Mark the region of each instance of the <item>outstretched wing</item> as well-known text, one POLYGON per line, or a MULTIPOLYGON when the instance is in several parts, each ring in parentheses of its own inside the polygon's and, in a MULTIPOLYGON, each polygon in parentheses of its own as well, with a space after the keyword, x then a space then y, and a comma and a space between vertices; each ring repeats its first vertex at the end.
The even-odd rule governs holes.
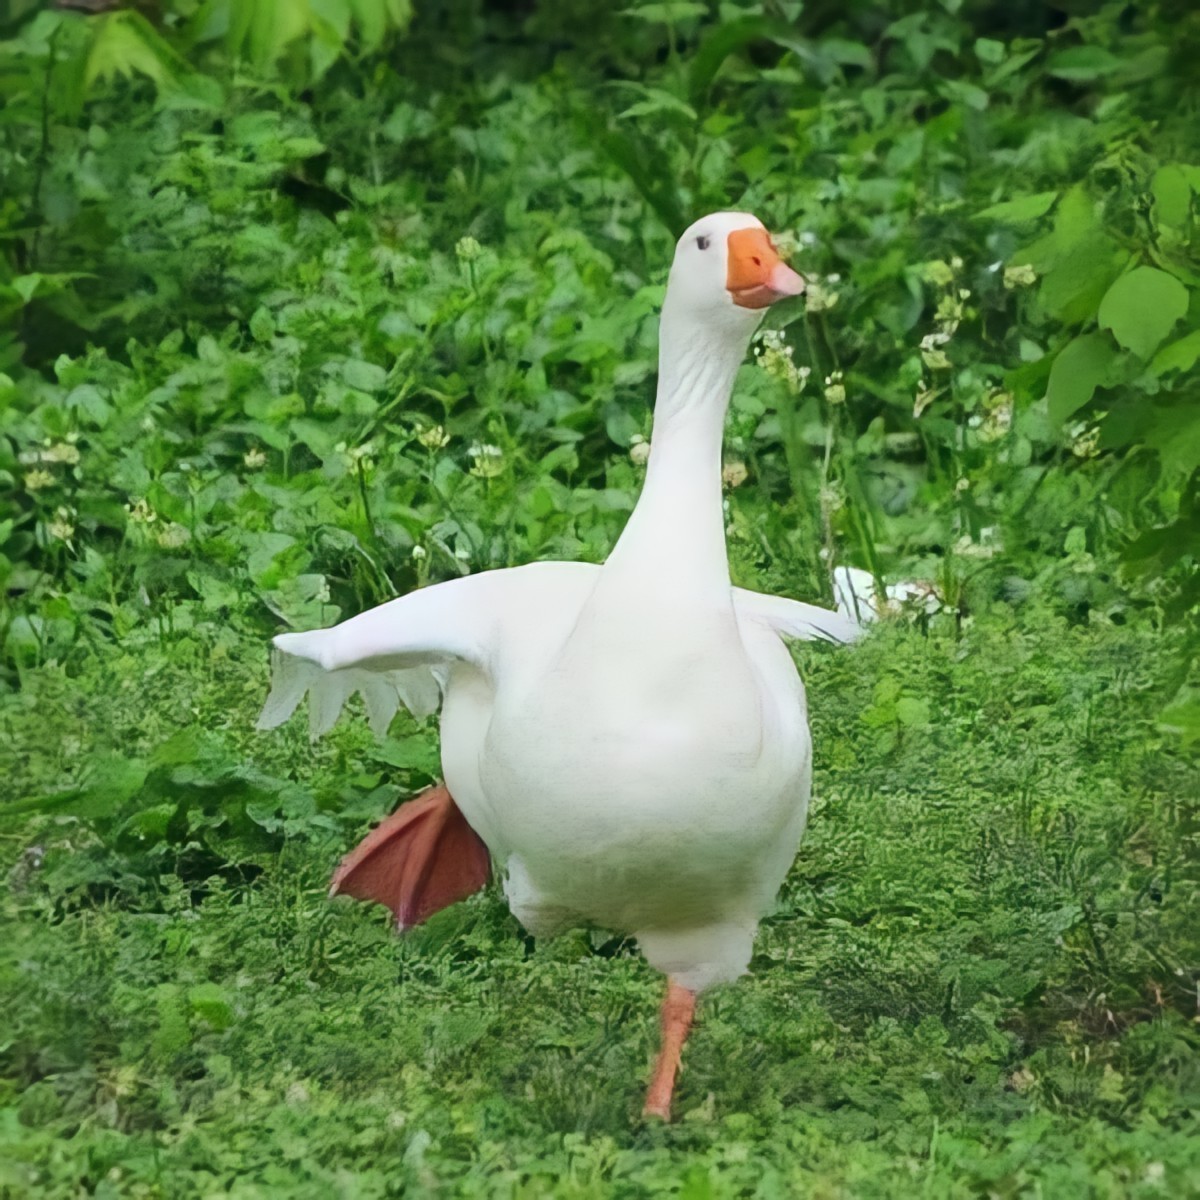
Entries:
POLYGON ((791 640, 824 641, 845 644, 859 640, 866 631, 865 626, 851 612, 831 610, 783 597, 734 588, 734 607, 740 615, 767 625, 780 636, 791 640))
POLYGON ((491 600, 504 571, 473 576, 424 588, 370 610, 329 629, 278 635, 274 640, 271 689, 256 727, 268 730, 282 724, 308 695, 310 735, 315 738, 331 729, 345 703, 356 692, 363 695, 372 729, 382 736, 401 704, 419 717, 437 710, 451 663, 462 660, 484 668, 496 612, 491 600))
MULTIPOLYGON (((310 734, 315 739, 332 728, 347 700, 357 692, 363 696, 372 729, 381 737, 401 705, 420 718, 438 709, 452 665, 462 661, 490 673, 498 652, 498 629, 544 628, 547 620, 577 611, 594 586, 601 568, 585 563, 540 563, 488 572, 424 588, 370 610, 329 629, 281 634, 274 639, 272 686, 257 724, 262 730, 282 725, 308 696, 310 734)), ((851 643, 863 635, 864 624, 843 606, 836 612, 806 603, 736 588, 733 600, 739 615, 767 626, 783 638, 851 643)))

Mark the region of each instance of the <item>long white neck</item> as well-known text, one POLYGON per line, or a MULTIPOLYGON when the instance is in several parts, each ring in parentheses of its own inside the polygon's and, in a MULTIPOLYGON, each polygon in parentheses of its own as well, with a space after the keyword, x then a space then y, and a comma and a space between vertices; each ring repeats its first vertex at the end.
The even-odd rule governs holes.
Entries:
POLYGON ((633 571, 651 587, 694 593, 697 589, 729 587, 722 498, 721 455, 724 422, 737 369, 745 355, 752 327, 740 320, 727 328, 707 328, 689 315, 674 314, 668 297, 661 322, 658 385, 652 443, 644 487, 633 514, 606 564, 606 573, 633 571))

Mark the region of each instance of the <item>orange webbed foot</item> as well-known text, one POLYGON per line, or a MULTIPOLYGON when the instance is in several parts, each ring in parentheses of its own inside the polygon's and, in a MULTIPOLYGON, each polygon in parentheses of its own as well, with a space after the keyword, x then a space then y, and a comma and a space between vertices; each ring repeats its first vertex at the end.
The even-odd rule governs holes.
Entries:
POLYGON ((385 904, 393 913, 400 931, 421 923, 432 914, 480 890, 490 880, 490 856, 486 845, 469 825, 445 786, 438 784, 405 803, 376 827, 342 861, 332 877, 329 895, 347 894, 357 899, 385 904))

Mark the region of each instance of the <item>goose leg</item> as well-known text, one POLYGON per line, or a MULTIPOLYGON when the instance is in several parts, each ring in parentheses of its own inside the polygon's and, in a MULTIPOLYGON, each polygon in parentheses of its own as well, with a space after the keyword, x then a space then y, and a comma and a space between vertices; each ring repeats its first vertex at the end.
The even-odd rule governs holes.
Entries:
POLYGON ((676 1076, 680 1066, 682 1049, 689 1032, 695 1011, 696 993, 668 978, 667 991, 661 1007, 661 1023, 662 1033, 661 1046, 647 1094, 643 1112, 645 1117, 657 1117, 669 1122, 672 1097, 676 1076))

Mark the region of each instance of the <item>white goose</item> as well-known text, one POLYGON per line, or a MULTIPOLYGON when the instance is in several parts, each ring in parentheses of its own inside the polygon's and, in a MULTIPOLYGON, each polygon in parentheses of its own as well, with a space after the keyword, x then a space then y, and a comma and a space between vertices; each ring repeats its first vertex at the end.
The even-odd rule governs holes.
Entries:
POLYGON ((746 213, 717 213, 695 222, 677 244, 663 308, 654 434, 643 494, 605 565, 551 562, 489 572, 425 588, 322 631, 278 635, 273 685, 259 728, 280 725, 308 693, 313 736, 328 730, 352 692, 362 692, 375 730, 385 730, 399 703, 422 715, 442 701, 441 748, 445 785, 402 807, 344 860, 331 889, 390 904, 402 929, 482 886, 495 859, 512 912, 536 937, 584 922, 632 934, 650 963, 668 976, 661 1048, 644 1111, 668 1119, 674 1082, 697 994, 746 970, 758 921, 769 907, 796 853, 804 829, 811 781, 811 748, 804 689, 782 637, 854 640, 861 628, 851 615, 731 587, 725 544, 721 475, 722 428, 736 373, 767 305, 803 290, 803 280, 779 259, 761 222, 746 213))

